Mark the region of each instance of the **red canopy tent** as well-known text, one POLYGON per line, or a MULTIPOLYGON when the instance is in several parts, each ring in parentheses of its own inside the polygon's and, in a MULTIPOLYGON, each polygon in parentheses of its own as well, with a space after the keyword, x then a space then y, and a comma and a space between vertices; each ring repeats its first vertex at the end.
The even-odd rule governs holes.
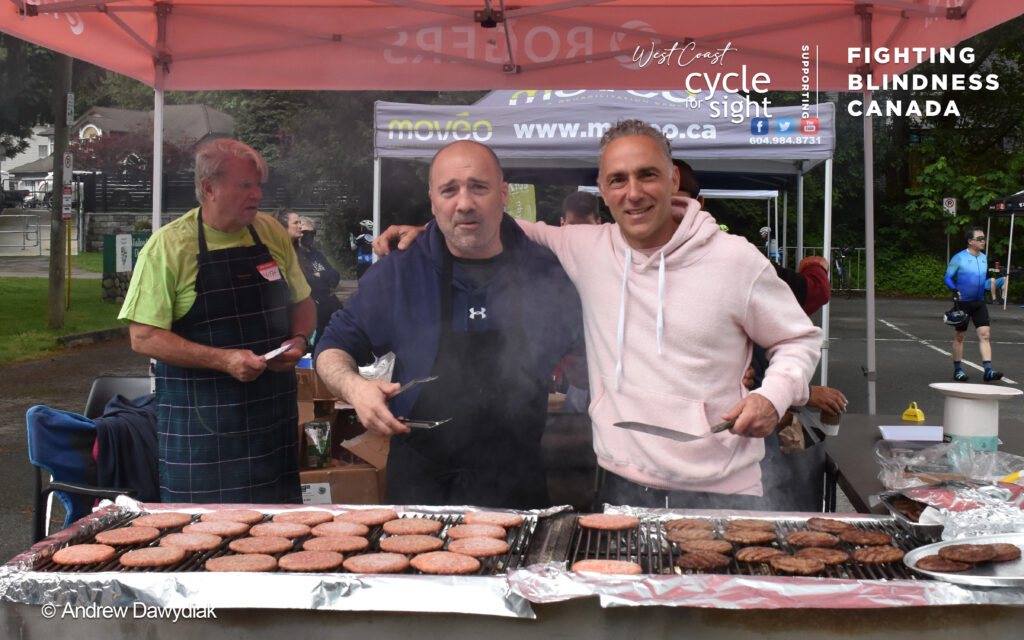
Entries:
MULTIPOLYGON (((544 87, 564 89, 676 89, 750 92, 753 99, 766 89, 807 92, 809 105, 818 102, 817 91, 851 91, 851 76, 898 74, 915 66, 936 47, 947 47, 1024 13, 1022 0, 564 0, 557 2, 522 0, 507 8, 502 0, 295 0, 9 0, 0 17, 1 31, 140 80, 156 89, 156 127, 162 127, 162 91, 169 89, 444 89, 451 90, 544 87)), ((873 182, 870 116, 864 118, 869 412, 875 413, 873 182)), ((159 181, 154 180, 154 227, 159 225, 159 181)), ((162 156, 161 136, 155 136, 154 158, 162 156)), ((830 250, 830 230, 826 212, 825 252, 830 250)))

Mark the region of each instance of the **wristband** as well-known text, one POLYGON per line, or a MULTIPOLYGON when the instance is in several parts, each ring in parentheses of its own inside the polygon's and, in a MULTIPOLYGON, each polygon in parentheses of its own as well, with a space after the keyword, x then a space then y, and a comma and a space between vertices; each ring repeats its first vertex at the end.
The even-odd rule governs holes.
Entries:
POLYGON ((302 338, 304 342, 304 346, 303 351, 304 354, 308 352, 310 346, 310 342, 307 336, 303 334, 299 333, 291 336, 293 338, 302 338))

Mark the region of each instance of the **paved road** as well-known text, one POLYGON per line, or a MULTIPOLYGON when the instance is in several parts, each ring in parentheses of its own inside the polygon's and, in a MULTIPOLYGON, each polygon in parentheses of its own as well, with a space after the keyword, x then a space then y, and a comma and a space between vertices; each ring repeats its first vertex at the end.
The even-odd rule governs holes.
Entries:
MULTIPOLYGON (((0 479, 5 489, 0 495, 0 561, 9 558, 28 547, 30 540, 32 473, 27 460, 24 416, 27 409, 36 404, 77 411, 82 411, 91 382, 96 375, 141 375, 147 370, 148 361, 131 351, 125 338, 105 343, 78 348, 45 359, 0 367, 0 479)), ((910 401, 916 401, 931 424, 941 424, 944 403, 941 394, 929 388, 928 383, 951 380, 952 366, 948 354, 953 332, 940 319, 948 304, 941 301, 881 299, 877 301, 878 413, 901 413, 910 401)), ((831 303, 832 325, 830 385, 843 389, 850 401, 850 412, 867 412, 867 387, 860 370, 865 361, 864 301, 839 299, 831 303)), ((1004 384, 1017 387, 1024 376, 1024 310, 1014 306, 1004 310, 989 306, 994 319, 993 334, 996 366, 1008 376, 1004 384)), ((1001 428, 1024 428, 1024 399, 1018 398, 1001 403, 1001 428)), ((978 362, 977 341, 972 328, 965 351, 968 361, 978 362)), ((968 366, 973 381, 980 381, 980 373, 968 366)))

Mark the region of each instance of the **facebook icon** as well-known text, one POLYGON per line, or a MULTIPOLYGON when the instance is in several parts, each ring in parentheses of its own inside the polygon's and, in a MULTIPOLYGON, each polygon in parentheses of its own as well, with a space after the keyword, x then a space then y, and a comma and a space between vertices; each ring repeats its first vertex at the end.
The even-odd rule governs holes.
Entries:
POLYGON ((756 135, 767 135, 769 132, 769 123, 767 118, 759 118, 761 117, 751 119, 751 134, 756 135))

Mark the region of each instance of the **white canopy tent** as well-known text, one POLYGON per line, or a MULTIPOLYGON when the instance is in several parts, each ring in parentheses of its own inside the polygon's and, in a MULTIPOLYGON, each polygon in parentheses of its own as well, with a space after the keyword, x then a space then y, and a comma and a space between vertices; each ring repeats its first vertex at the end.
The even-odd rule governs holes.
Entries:
MULTIPOLYGON (((439 149, 452 141, 467 139, 487 144, 500 158, 504 167, 569 167, 597 170, 599 138, 616 120, 639 118, 659 128, 673 144, 673 155, 686 160, 697 171, 735 175, 754 174, 797 181, 798 255, 802 252, 803 204, 803 174, 824 163, 825 176, 824 229, 826 247, 830 245, 832 198, 832 158, 835 146, 834 107, 831 103, 764 109, 738 95, 718 96, 716 101, 704 100, 681 91, 595 90, 493 90, 474 105, 427 105, 381 102, 375 104, 374 169, 374 228, 380 230, 381 158, 402 158, 428 162, 439 149)), ((823 310, 822 323, 825 339, 822 353, 821 382, 827 385, 829 315, 827 305, 823 310)))

